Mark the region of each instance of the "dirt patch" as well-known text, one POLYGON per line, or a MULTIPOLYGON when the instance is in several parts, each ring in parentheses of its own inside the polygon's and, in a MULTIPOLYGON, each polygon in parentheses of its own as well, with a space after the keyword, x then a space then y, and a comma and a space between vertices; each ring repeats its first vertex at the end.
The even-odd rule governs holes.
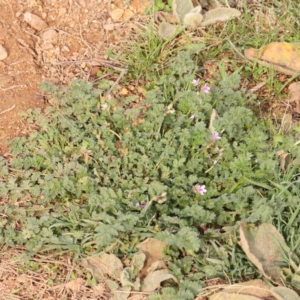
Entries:
POLYGON ((25 35, 20 30, 20 26, 14 17, 14 13, 9 6, 0 3, 0 43, 4 46, 8 53, 8 57, 4 60, 0 62, 0 151, 3 153, 6 149, 4 141, 18 135, 26 133, 26 125, 20 119, 18 113, 23 110, 36 107, 43 107, 44 105, 41 95, 38 94, 38 83, 41 78, 41 73, 37 67, 32 56, 25 47, 21 46, 18 40, 25 35))
POLYGON ((46 104, 37 84, 42 81, 48 81, 62 85, 68 85, 72 79, 79 78, 90 80, 94 78, 101 65, 111 66, 108 50, 121 44, 124 40, 129 39, 143 10, 151 4, 151 0, 137 1, 132 1, 131 5, 124 5, 124 1, 98 0, 63 0, 59 1, 53 0, 7 0, 0 2, 0 46, 4 47, 8 54, 7 58, 0 61, 0 153, 4 154, 7 150, 6 141, 16 136, 27 134, 30 129, 20 118, 19 113, 31 108, 44 108, 46 104), (31 18, 37 18, 41 25, 32 24, 31 18))

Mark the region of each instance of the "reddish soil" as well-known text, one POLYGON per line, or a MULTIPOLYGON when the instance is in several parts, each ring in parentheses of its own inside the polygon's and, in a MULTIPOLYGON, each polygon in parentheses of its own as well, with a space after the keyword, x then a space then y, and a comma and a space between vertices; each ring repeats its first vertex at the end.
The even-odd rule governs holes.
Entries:
POLYGON ((139 13, 153 1, 149 0, 132 1, 130 5, 126 5, 120 0, 63 0, 59 1, 53 0, 5 0, 0 2, 0 46, 4 47, 8 54, 7 58, 0 61, 0 154, 4 154, 7 150, 6 141, 14 137, 28 133, 29 129, 26 123, 22 121, 19 114, 27 109, 44 108, 46 104, 38 86, 40 81, 48 81, 62 85, 68 85, 73 78, 91 79, 96 73, 103 61, 107 61, 107 50, 117 46, 124 40, 128 39, 136 22, 140 18, 139 13), (41 31, 25 21, 25 16, 28 12, 38 16, 41 22, 46 22, 46 25, 41 31))

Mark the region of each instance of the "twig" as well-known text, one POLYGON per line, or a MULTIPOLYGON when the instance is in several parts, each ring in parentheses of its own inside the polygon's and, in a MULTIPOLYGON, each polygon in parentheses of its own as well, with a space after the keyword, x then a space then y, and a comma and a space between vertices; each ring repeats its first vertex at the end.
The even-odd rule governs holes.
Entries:
POLYGON ((119 82, 126 73, 127 71, 127 69, 123 69, 121 72, 121 73, 117 79, 113 84, 109 90, 106 95, 106 97, 109 96, 113 89, 119 82))
POLYGON ((263 82, 259 84, 249 90, 251 93, 252 93, 258 90, 266 84, 266 82, 263 82))
POLYGON ((285 83, 278 92, 277 94, 281 93, 284 88, 288 85, 300 75, 300 71, 296 72, 295 72, 290 79, 285 82, 285 83))
POLYGON ((224 39, 228 41, 231 46, 236 52, 239 56, 246 60, 251 64, 253 64, 253 62, 245 57, 235 46, 231 41, 231 40, 227 38, 228 39, 224 39))
POLYGON ((69 61, 58 61, 55 63, 56 65, 67 64, 76 63, 78 64, 84 62, 88 62, 93 61, 101 63, 104 66, 112 68, 121 72, 119 76, 107 93, 106 96, 110 95, 110 94, 115 86, 117 85, 126 73, 127 71, 127 69, 115 66, 110 63, 111 62, 106 60, 95 58, 90 58, 92 59, 88 59, 69 61))
POLYGON ((16 88, 20 87, 24 88, 28 87, 25 85, 14 85, 7 88, 4 88, 0 87, 1 90, 4 91, 10 90, 16 88))
POLYGON ((39 41, 42 39, 38 36, 26 30, 23 31, 37 39, 39 41))
POLYGON ((89 48, 94 48, 95 50, 95 47, 90 44, 85 40, 81 37, 79 37, 66 31, 55 27, 56 28, 52 28, 58 31, 66 34, 75 38, 79 40, 83 43, 89 48))
POLYGON ((90 59, 75 60, 63 61, 58 61, 53 64, 57 65, 61 65, 75 63, 77 64, 85 62, 98 62, 103 65, 114 69, 120 71, 126 70, 126 71, 128 70, 120 67, 118 67, 112 64, 111 63, 110 61, 97 58, 92 58, 90 59))
POLYGON ((17 22, 14 11, 13 10, 11 3, 11 1, 7 1, 7 3, 9 6, 12 16, 14 20, 14 24, 18 24, 17 25, 19 29, 20 32, 21 30, 19 23, 20 22, 17 22))
POLYGON ((135 295, 149 295, 153 293, 151 292, 143 292, 129 291, 115 290, 114 293, 129 293, 135 295))
POLYGON ((10 111, 15 108, 16 105, 14 104, 12 107, 1 112, 0 111, 0 115, 10 111))
POLYGON ((66 263, 56 260, 39 259, 37 258, 31 258, 31 260, 43 263, 47 263, 58 264, 68 267, 70 267, 70 265, 66 263))
POLYGON ((122 140, 122 137, 119 135, 114 131, 108 128, 106 128, 120 139, 118 140, 122 140))

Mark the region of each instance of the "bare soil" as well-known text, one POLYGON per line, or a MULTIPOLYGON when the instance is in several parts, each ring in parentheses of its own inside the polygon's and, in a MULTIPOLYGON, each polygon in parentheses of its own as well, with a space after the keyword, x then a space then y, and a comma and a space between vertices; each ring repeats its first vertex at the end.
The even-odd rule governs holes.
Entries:
POLYGON ((107 51, 113 47, 114 49, 124 41, 129 39, 143 10, 151 4, 152 0, 134 0, 128 5, 124 5, 124 1, 118 0, 0 0, 0 43, 8 53, 8 57, 0 62, 0 154, 4 154, 7 150, 6 141, 16 136, 28 134, 30 127, 20 119, 20 112, 30 109, 39 108, 43 109, 47 105, 39 89, 39 82, 48 81, 61 85, 68 85, 72 79, 77 78, 92 80, 102 64, 108 60, 107 51), (24 15, 29 12, 37 16, 42 21, 46 22, 46 27, 39 31, 26 21, 24 15))

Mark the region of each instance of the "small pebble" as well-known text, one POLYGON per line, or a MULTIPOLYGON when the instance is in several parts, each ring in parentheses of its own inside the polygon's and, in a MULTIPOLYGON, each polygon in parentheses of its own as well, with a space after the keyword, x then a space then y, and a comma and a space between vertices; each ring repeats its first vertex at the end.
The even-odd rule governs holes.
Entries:
POLYGON ((48 27, 47 23, 40 17, 36 15, 32 14, 28 12, 27 11, 24 15, 24 20, 33 28, 38 31, 44 30, 44 29, 48 27))
POLYGON ((116 26, 112 23, 108 24, 106 24, 102 27, 106 30, 109 31, 113 31, 115 27, 116 26))
POLYGON ((7 58, 8 54, 6 50, 3 46, 0 45, 0 60, 3 60, 7 58))
POLYGON ((44 41, 50 41, 50 42, 55 40, 57 36, 57 34, 56 30, 52 29, 49 29, 45 31, 41 34, 43 35, 41 36, 44 41))
POLYGON ((124 9, 117 8, 112 10, 111 9, 110 14, 111 17, 114 21, 122 19, 122 16, 124 12, 124 9))

